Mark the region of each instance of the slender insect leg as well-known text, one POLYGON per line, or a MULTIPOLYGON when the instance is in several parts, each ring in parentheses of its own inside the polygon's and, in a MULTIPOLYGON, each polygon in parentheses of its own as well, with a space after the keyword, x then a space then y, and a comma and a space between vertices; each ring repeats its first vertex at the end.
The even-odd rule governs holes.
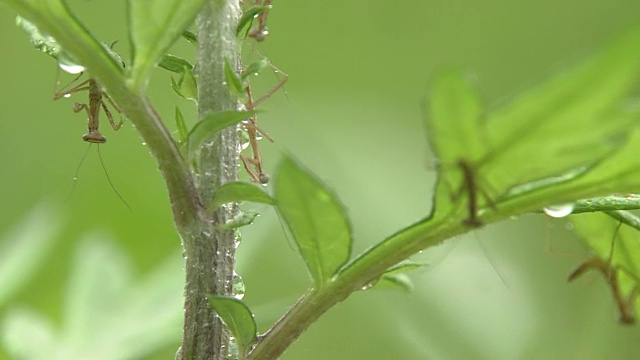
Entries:
POLYGON ((76 93, 83 91, 89 90, 89 86, 84 86, 91 81, 90 80, 86 80, 77 85, 71 89, 65 90, 78 80, 82 74, 82 73, 68 84, 58 91, 54 92, 54 101, 59 99, 70 95, 76 93))
POLYGON ((119 123, 116 124, 113 118, 112 114, 104 102, 101 102, 101 105, 112 127, 115 131, 119 130, 123 124, 123 120, 121 119, 119 123))
MULTIPOLYGON (((273 69, 275 73, 281 74, 283 77, 281 81, 272 88, 266 93, 253 103, 253 106, 256 107, 262 103, 267 100, 275 93, 287 83, 288 79, 288 75, 274 65, 267 59, 268 66, 273 69)), ((257 55, 266 59, 266 57, 256 50, 254 48, 253 50, 257 55)))
MULTIPOLYGON (((244 124, 244 126, 248 134, 253 157, 249 158, 245 156, 241 156, 244 165, 254 182, 265 184, 269 181, 269 176, 263 170, 261 156, 259 151, 257 135, 258 135, 257 118, 254 113, 244 124), (254 170, 252 171, 248 170, 249 164, 253 165, 254 170)), ((248 101, 246 107, 251 110, 255 109, 255 104, 252 99, 251 87, 249 85, 247 88, 248 101)), ((264 136, 272 141, 273 141, 269 136, 264 136)))
POLYGON ((584 262, 569 275, 568 281, 573 281, 587 271, 591 269, 599 270, 604 276, 610 286, 620 314, 619 319, 620 323, 625 324, 635 324, 635 303, 638 293, 638 287, 637 283, 627 297, 625 298, 620 287, 618 275, 618 270, 602 260, 598 258, 591 258, 584 262))
POLYGON ((113 106, 117 113, 122 113, 121 109, 118 107, 106 93, 102 93, 104 99, 105 97, 111 106, 113 106))

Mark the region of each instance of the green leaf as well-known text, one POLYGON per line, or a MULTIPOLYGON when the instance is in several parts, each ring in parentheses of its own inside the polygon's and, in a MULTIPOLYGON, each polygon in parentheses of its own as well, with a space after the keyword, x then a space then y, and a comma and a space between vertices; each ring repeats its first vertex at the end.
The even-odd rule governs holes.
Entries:
POLYGON ((196 81, 191 70, 187 68, 183 68, 182 74, 180 79, 177 83, 172 77, 172 87, 177 94, 182 97, 188 100, 194 101, 196 104, 198 98, 197 85, 196 81))
POLYGON ((182 114, 178 106, 176 106, 175 109, 175 118, 176 126, 178 130, 179 141, 177 141, 181 144, 185 142, 187 140, 188 136, 188 129, 186 123, 182 114))
POLYGON ((405 274, 384 274, 380 279, 374 286, 376 288, 392 288, 407 292, 412 292, 415 287, 413 283, 409 277, 405 274))
POLYGON ((185 69, 193 70, 193 65, 186 60, 182 58, 169 54, 165 54, 162 58, 158 65, 163 68, 169 71, 176 73, 182 74, 185 69))
POLYGON ((236 73, 225 58, 224 72, 225 70, 225 78, 229 89, 234 96, 241 99, 245 96, 246 86, 240 79, 236 73))
POLYGON ((261 203, 272 205, 275 205, 275 200, 268 195, 262 188, 252 184, 244 182, 230 182, 219 187, 214 194, 213 199, 211 204, 211 208, 217 208, 223 204, 233 202, 238 202, 245 201, 261 203))
POLYGON ((491 184, 503 189, 531 181, 553 177, 582 166, 589 168, 618 151, 624 146, 639 118, 638 111, 623 108, 623 101, 637 82, 640 71, 640 29, 636 29, 573 69, 557 76, 526 93, 489 115, 487 121, 487 143, 491 151, 486 160, 485 172, 492 174, 491 184))
POLYGON ((281 162, 278 171, 275 189, 277 208, 291 232, 294 239, 312 277, 315 287, 320 288, 327 283, 346 262, 350 256, 352 240, 351 227, 343 207, 333 193, 319 180, 308 171, 288 157, 281 162))
POLYGON ((388 269, 385 273, 386 274, 392 275, 405 273, 417 270, 426 266, 426 264, 410 262, 406 261, 408 262, 403 262, 395 265, 388 269))
POLYGON ((227 326, 235 338, 242 354, 248 350, 249 345, 256 340, 257 334, 257 327, 252 313, 248 306, 241 301, 232 297, 228 297, 209 295, 209 300, 211 305, 227 326))
POLYGON ((192 32, 188 30, 184 30, 182 34, 182 37, 192 44, 195 45, 197 45, 197 36, 192 32))
POLYGON ((372 286, 374 288, 394 288, 408 292, 410 292, 415 288, 411 280, 406 274, 408 272, 414 271, 427 265, 424 264, 409 262, 402 262, 388 269, 372 286))
POLYGON ((257 16, 262 12, 271 8, 271 6, 257 6, 249 9, 244 13, 239 22, 235 33, 239 36, 242 34, 241 38, 245 39, 249 31, 253 22, 253 19, 257 16))
POLYGON ((241 76, 241 81, 244 87, 248 86, 249 78, 253 75, 257 75, 264 69, 269 66, 269 61, 264 58, 250 64, 243 72, 241 76))
POLYGON ((189 133, 188 138, 188 153, 193 155, 202 143, 208 139, 214 134, 230 126, 235 125, 243 120, 247 119, 255 113, 255 111, 223 111, 209 114, 195 125, 189 133))
POLYGON ((193 23, 194 19, 204 3, 204 0, 129 0, 129 29, 134 51, 133 62, 131 72, 133 87, 138 88, 145 85, 150 72, 178 37, 180 37, 188 26, 193 23))
POLYGON ((484 114, 477 96, 458 72, 450 71, 440 76, 434 85, 430 101, 427 129, 433 152, 440 161, 440 173, 436 194, 436 218, 477 224, 482 223, 474 218, 493 212, 519 208, 518 201, 531 205, 537 202, 541 207, 549 205, 550 199, 558 203, 570 202, 582 198, 607 195, 613 192, 628 192, 640 187, 640 179, 637 175, 640 163, 636 154, 640 151, 638 125, 640 111, 636 108, 625 106, 623 101, 630 93, 640 76, 640 29, 635 29, 629 34, 589 60, 527 92, 488 114, 484 114))
POLYGON ((482 110, 479 97, 464 78, 458 72, 450 70, 443 73, 435 80, 428 109, 431 121, 427 122, 427 135, 431 146, 438 156, 438 160, 444 164, 455 164, 459 159, 475 160, 475 157, 480 157, 484 151, 485 143, 482 138, 483 130, 480 125, 480 117, 482 110))
POLYGON ((251 209, 242 211, 233 218, 228 221, 224 224, 216 226, 215 228, 221 230, 233 229, 245 226, 250 225, 254 222, 259 215, 257 211, 251 209))

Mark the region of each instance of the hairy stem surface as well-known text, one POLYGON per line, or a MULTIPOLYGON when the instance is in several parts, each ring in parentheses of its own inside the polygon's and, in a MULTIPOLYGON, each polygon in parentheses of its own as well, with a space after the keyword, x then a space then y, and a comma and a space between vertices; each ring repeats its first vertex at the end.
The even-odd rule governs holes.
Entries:
MULTIPOLYGON (((186 266, 185 311, 184 337, 180 355, 181 359, 226 359, 228 355, 228 334, 223 323, 216 315, 208 301, 207 294, 232 295, 235 258, 236 236, 234 230, 218 230, 216 226, 224 224, 237 214, 237 205, 231 205, 218 209, 214 214, 203 215, 202 220, 182 232, 186 266)), ((196 74, 198 86, 199 119, 203 119, 211 112, 236 109, 237 103, 225 83, 224 70, 225 58, 234 64, 239 57, 239 49, 234 32, 240 15, 238 0, 211 0, 206 3, 197 19, 198 49, 196 63, 196 74)), ((215 190, 224 183, 237 180, 238 170, 239 141, 236 127, 231 127, 212 136, 199 151, 192 164, 201 201, 206 208, 215 190)))

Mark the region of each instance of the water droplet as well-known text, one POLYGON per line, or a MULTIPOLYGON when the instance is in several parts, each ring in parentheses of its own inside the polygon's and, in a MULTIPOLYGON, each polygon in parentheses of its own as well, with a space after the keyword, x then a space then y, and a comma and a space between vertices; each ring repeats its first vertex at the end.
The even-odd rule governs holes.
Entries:
POLYGON ((364 286, 360 288, 362 289, 359 290, 365 291, 368 290, 373 287, 374 283, 369 283, 364 286))
POLYGON ((71 96, 71 94, 67 93, 62 96, 65 98, 70 98, 71 96))
POLYGON ((61 62, 57 63, 61 69, 66 72, 72 74, 78 74, 84 71, 86 69, 82 66, 77 64, 69 64, 61 62))
POLYGON ((245 286, 241 276, 234 272, 233 277, 233 295, 236 299, 240 300, 243 299, 245 292, 245 286))
POLYGON ((570 203, 568 204, 563 204, 545 207, 543 210, 548 216, 556 218, 560 218, 565 217, 569 215, 573 212, 574 206, 574 204, 570 203))
POLYGON ((146 142, 144 142, 140 143, 144 146, 146 146, 146 142))

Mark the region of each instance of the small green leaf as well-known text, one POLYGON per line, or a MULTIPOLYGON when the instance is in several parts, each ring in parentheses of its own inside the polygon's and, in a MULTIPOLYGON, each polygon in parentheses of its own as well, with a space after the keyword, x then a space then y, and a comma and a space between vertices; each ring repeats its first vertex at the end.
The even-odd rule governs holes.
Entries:
POLYGON ((188 130, 183 116, 178 106, 176 106, 175 109, 175 119, 179 137, 178 142, 181 144, 185 142, 187 140, 188 136, 188 130))
POLYGON ((227 127, 232 126, 246 119, 255 114, 255 111, 223 111, 210 114, 196 124, 189 133, 188 138, 188 153, 193 154, 201 145, 206 140, 216 133, 227 127))
POLYGON ((195 78, 191 70, 185 67, 183 74, 180 84, 180 88, 181 92, 185 98, 193 101, 197 103, 198 96, 197 85, 195 78))
POLYGON ((263 203, 271 205, 275 205, 275 200, 268 195, 262 188, 252 184, 244 182, 231 182, 225 184, 218 188, 213 197, 211 205, 212 208, 217 208, 224 203, 247 201, 252 202, 263 203))
POLYGON ((291 232, 294 239, 312 277, 315 287, 320 288, 331 279, 350 257, 352 238, 351 227, 343 207, 335 195, 318 179, 287 156, 279 166, 275 188, 277 208, 291 232))
POLYGON ((188 30, 184 30, 182 34, 182 37, 192 44, 197 45, 197 36, 192 32, 188 30))
POLYGON ((246 11, 241 18, 236 29, 236 33, 238 36, 242 34, 242 38, 245 39, 251 27, 253 20, 256 16, 262 12, 271 8, 271 6, 256 6, 258 7, 253 7, 246 11))
POLYGON ((169 54, 165 54, 158 65, 163 68, 169 71, 176 73, 182 74, 185 69, 193 70, 193 65, 186 60, 182 58, 169 54))
POLYGON ((197 103, 197 99, 198 95, 197 90, 197 84, 195 79, 191 70, 187 68, 183 68, 182 75, 179 81, 176 82, 172 76, 172 87, 177 94, 182 97, 189 100, 193 101, 197 103))
POLYGON ((393 287, 410 293, 415 288, 410 278, 406 274, 407 272, 414 271, 427 265, 424 264, 409 262, 402 262, 388 269, 372 287, 376 288, 393 287))
POLYGON ((405 274, 394 274, 396 275, 388 274, 384 274, 380 279, 374 286, 376 288, 384 288, 388 287, 398 289, 407 292, 412 292, 415 286, 409 277, 405 274))
POLYGON ((250 64, 243 72, 241 78, 242 84, 244 85, 245 89, 249 82, 249 78, 253 75, 257 75, 260 72, 265 68, 269 66, 269 61, 264 58, 250 64))
POLYGON ((411 262, 402 262, 388 269, 385 273, 391 275, 405 273, 417 270, 426 266, 426 264, 417 263, 411 262))
POLYGON ((242 98, 245 94, 246 87, 242 82, 236 73, 225 58, 225 76, 228 88, 234 96, 238 98, 242 98))
POLYGON ((133 58, 133 64, 131 72, 134 87, 139 87, 145 84, 152 69, 178 37, 183 34, 187 26, 191 24, 204 3, 204 0, 194 0, 190 1, 176 0, 133 0, 128 2, 129 6, 129 29, 134 51, 133 58))
POLYGON ((257 339, 257 327, 252 313, 248 306, 241 301, 232 297, 228 297, 209 295, 209 301, 219 317, 223 320, 235 338, 242 354, 248 350, 249 345, 257 339))
POLYGON ((253 224, 253 223, 259 215, 257 211, 250 209, 248 210, 242 211, 236 216, 228 221, 224 224, 216 226, 216 229, 222 230, 233 229, 253 224))

